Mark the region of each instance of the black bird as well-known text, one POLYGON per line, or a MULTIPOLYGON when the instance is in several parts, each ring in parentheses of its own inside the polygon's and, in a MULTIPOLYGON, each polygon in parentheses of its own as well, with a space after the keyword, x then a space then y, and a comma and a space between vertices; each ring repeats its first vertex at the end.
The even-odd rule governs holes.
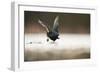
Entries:
MULTIPOLYGON (((59 39, 58 35, 59 37, 59 33, 58 30, 59 24, 58 20, 59 18, 57 15, 54 21, 53 27, 54 28, 50 29, 40 20, 37 21, 45 28, 47 33, 47 37, 54 41, 57 39, 59 39)), ((46 40, 49 41, 49 39, 46 40)))

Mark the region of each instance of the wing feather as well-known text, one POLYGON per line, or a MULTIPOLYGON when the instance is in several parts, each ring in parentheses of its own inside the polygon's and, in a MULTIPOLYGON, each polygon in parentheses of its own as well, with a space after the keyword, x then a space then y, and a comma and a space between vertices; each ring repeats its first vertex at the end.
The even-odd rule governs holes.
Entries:
POLYGON ((60 16, 57 16, 54 21, 53 28, 52 30, 58 33, 59 21, 58 23, 59 17, 60 16))
POLYGON ((44 23, 40 20, 37 21, 42 25, 42 28, 43 26, 46 30, 46 32, 49 32, 49 30, 47 26, 43 24, 44 23))

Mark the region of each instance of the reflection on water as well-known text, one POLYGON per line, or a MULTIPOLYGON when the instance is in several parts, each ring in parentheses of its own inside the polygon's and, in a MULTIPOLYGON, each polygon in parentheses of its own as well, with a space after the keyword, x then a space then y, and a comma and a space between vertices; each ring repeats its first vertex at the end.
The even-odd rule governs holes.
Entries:
POLYGON ((30 42, 28 43, 24 43, 27 44, 42 44, 42 42, 30 42))

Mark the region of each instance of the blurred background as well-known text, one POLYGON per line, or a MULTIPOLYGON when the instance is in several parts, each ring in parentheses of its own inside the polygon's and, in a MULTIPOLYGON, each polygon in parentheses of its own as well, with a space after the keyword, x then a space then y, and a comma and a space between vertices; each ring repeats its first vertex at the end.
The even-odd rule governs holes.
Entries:
POLYGON ((78 34, 89 34, 90 32, 90 14, 81 14, 77 13, 79 14, 75 13, 58 13, 54 12, 56 13, 52 12, 39 12, 29 11, 25 11, 24 14, 25 18, 24 19, 25 23, 24 21, 25 25, 25 33, 41 33, 45 32, 44 28, 38 23, 39 18, 44 24, 50 28, 54 27, 53 26, 54 20, 56 16, 59 16, 59 32, 62 33, 70 33, 75 34, 73 33, 78 34))

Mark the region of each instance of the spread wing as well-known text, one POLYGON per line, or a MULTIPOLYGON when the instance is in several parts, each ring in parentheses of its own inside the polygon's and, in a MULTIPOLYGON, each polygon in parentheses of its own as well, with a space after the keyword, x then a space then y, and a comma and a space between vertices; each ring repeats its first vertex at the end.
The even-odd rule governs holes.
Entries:
POLYGON ((59 24, 58 19, 59 21, 59 16, 57 16, 54 21, 53 28, 52 30, 58 33, 59 31, 58 30, 59 24))
POLYGON ((43 24, 44 23, 40 20, 38 20, 38 24, 39 22, 42 26, 43 27, 46 29, 46 32, 49 32, 49 30, 47 26, 43 24))

